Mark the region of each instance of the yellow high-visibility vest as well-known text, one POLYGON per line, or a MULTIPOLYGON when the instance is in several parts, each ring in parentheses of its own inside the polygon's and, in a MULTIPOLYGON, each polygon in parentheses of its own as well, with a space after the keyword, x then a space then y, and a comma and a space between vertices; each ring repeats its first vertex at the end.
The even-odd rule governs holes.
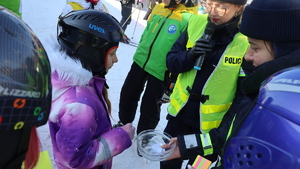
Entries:
MULTIPOLYGON (((219 126, 225 113, 229 108, 235 96, 238 78, 240 76, 245 76, 241 68, 241 64, 244 56, 249 46, 249 44, 246 36, 242 35, 241 33, 237 33, 220 58, 218 64, 206 82, 202 91, 202 95, 209 95, 209 99, 204 103, 200 103, 200 128, 202 133, 208 133, 211 129, 219 126)), ((186 103, 190 95, 186 88, 188 87, 192 87, 196 76, 197 70, 192 68, 190 71, 179 74, 177 80, 170 98, 170 103, 168 106, 169 115, 176 116, 186 103)), ((189 39, 186 47, 189 48, 193 47, 196 41, 203 35, 207 21, 207 13, 202 15, 195 15, 190 18, 188 26, 188 33, 189 39)))

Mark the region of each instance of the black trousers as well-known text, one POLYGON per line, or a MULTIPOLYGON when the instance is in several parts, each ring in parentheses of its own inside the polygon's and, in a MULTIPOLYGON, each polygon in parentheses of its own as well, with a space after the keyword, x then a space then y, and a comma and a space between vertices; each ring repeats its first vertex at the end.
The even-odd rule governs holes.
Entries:
MULTIPOLYGON (((179 135, 184 135, 197 133, 201 133, 199 129, 199 128, 191 126, 185 123, 182 119, 183 117, 180 116, 180 113, 177 117, 173 117, 169 115, 167 117, 168 121, 167 125, 163 131, 169 134, 173 137, 177 137, 179 135)), ((181 169, 182 163, 183 163, 183 159, 179 158, 177 159, 170 160, 168 161, 164 161, 160 162, 160 169, 181 169)), ((207 159, 213 162, 217 160, 218 155, 217 154, 213 154, 208 156, 203 156, 207 159)), ((188 159, 188 164, 192 165, 196 157, 188 159)), ((184 107, 182 111, 185 111, 184 107)))
POLYGON ((124 4, 123 5, 121 1, 121 12, 122 18, 120 22, 120 23, 124 31, 126 30, 128 24, 129 25, 131 21, 131 16, 132 6, 133 4, 129 2, 130 3, 124 4), (125 22, 126 20, 126 24, 125 22))
POLYGON ((162 81, 151 75, 145 71, 134 62, 133 63, 130 70, 128 73, 124 83, 122 87, 120 95, 119 110, 119 117, 120 121, 124 124, 128 123, 132 123, 135 117, 139 100, 143 91, 144 91, 141 102, 140 111, 140 115, 137 128, 137 134, 144 130, 149 129, 155 129, 160 119, 160 111, 161 103, 158 103, 162 96, 163 92, 163 81, 162 81))

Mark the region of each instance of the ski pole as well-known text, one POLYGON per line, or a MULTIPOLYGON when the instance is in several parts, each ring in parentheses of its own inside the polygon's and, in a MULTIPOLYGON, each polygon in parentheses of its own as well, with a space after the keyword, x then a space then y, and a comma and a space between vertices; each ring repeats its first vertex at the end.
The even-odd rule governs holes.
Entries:
POLYGON ((131 13, 127 18, 125 21, 121 26, 122 28, 126 23, 127 25, 127 22, 132 15, 138 7, 139 6, 136 6, 131 13))
POLYGON ((134 29, 131 39, 133 39, 133 38, 135 31, 138 21, 141 9, 142 9, 142 7, 141 3, 139 3, 139 7, 140 7, 137 18, 134 29))

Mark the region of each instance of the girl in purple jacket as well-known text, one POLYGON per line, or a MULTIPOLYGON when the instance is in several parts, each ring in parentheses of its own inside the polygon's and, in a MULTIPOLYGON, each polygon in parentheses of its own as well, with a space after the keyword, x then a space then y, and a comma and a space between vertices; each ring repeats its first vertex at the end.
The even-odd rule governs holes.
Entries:
POLYGON ((112 129, 110 119, 111 105, 107 95, 107 87, 105 75, 108 71, 118 60, 116 54, 119 42, 123 39, 122 29, 117 20, 112 16, 107 13, 96 10, 79 10, 70 13, 60 19, 58 23, 58 41, 60 46, 56 43, 57 47, 50 53, 55 53, 55 56, 50 56, 52 75, 53 95, 51 113, 49 119, 49 124, 55 163, 59 169, 74 168, 86 168, 109 169, 112 167, 112 157, 115 156, 131 146, 135 128, 129 123, 122 127, 112 129), (54 50, 59 48, 61 51, 54 50))

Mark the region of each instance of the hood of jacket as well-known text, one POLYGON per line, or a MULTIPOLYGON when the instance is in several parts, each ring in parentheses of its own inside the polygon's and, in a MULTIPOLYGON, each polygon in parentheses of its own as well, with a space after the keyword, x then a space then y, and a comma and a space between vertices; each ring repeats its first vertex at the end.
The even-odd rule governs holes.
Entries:
POLYGON ((70 57, 62 50, 61 50, 60 46, 55 38, 49 40, 48 41, 44 46, 45 49, 47 53, 51 66, 51 71, 53 75, 56 72, 58 76, 58 80, 64 83, 69 86, 83 86, 89 83, 89 82, 93 77, 92 72, 88 71, 88 70, 83 68, 80 61, 79 60, 75 60, 70 57))

